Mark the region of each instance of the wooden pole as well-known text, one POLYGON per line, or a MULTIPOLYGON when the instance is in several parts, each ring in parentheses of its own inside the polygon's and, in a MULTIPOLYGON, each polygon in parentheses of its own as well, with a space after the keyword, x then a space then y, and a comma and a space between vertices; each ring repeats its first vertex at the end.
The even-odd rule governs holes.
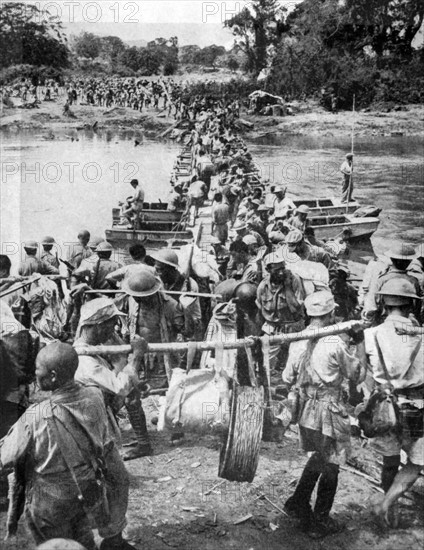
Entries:
MULTIPOLYGON (((309 329, 295 333, 278 335, 269 339, 271 345, 278 345, 303 340, 327 337, 345 332, 352 329, 362 330, 370 325, 364 321, 348 321, 342 323, 321 328, 309 329)), ((79 345, 75 349, 79 355, 104 355, 108 356, 124 354, 128 354, 132 352, 132 345, 110 345, 88 346, 79 345)), ((158 343, 148 344, 148 353, 159 353, 182 352, 188 350, 189 342, 174 342, 170 343, 158 343)), ((223 342, 224 349, 237 349, 247 347, 253 347, 258 339, 262 342, 262 337, 256 338, 251 337, 244 339, 237 340, 230 342, 223 342)), ((201 342, 190 342, 190 345, 195 344, 198 351, 210 351, 215 350, 218 344, 222 344, 222 342, 212 341, 203 341, 201 342)))
POLYGON ((37 276, 30 278, 23 282, 17 284, 0 293, 0 298, 2 298, 15 292, 33 283, 38 281, 41 277, 40 273, 37 276))
MULTIPOLYGON (((223 296, 218 294, 213 294, 194 292, 186 291, 188 292, 172 291, 168 291, 162 289, 161 292, 168 295, 185 296, 195 297, 214 298, 218 298, 222 300, 223 296)), ((116 290, 112 290, 107 289, 107 290, 100 289, 98 290, 86 290, 85 293, 88 294, 121 294, 126 292, 120 289, 116 290)))
MULTIPOLYGON (((353 117, 352 120, 351 141, 351 154, 353 155, 354 152, 354 139, 355 117, 355 95, 353 95, 353 102, 352 113, 353 117)), ((346 214, 348 214, 349 205, 350 199, 350 195, 352 186, 353 176, 353 156, 352 157, 352 163, 350 176, 349 181, 348 193, 347 197, 346 206, 346 214)))

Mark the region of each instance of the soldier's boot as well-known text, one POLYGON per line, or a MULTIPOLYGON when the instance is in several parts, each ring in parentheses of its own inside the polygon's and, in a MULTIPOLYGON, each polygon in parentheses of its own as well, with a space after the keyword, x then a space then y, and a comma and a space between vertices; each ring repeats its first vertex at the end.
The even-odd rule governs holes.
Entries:
POLYGON ((338 483, 339 466, 328 462, 324 467, 319 481, 316 500, 314 509, 315 523, 312 527, 309 534, 314 538, 320 538, 341 531, 343 526, 329 516, 332 507, 337 489, 338 483))
POLYGON ((104 540, 100 543, 99 550, 135 550, 135 546, 132 545, 122 538, 122 533, 109 538, 103 539, 104 540))
POLYGON ((145 456, 148 456, 152 454, 152 449, 146 423, 146 417, 139 397, 136 399, 126 400, 125 404, 128 414, 130 422, 135 434, 137 442, 136 446, 131 449, 122 456, 123 460, 126 461, 145 456))
POLYGON ((400 465, 401 459, 400 455, 396 455, 392 456, 383 456, 383 465, 381 477, 381 485, 385 493, 387 493, 391 486, 397 474, 400 465))
POLYGON ((302 528, 306 528, 313 520, 313 515, 310 503, 311 496, 319 477, 321 473, 321 467, 319 459, 319 455, 315 454, 308 460, 301 477, 297 485, 294 493, 286 502, 284 508, 285 510, 290 516, 300 520, 302 528))

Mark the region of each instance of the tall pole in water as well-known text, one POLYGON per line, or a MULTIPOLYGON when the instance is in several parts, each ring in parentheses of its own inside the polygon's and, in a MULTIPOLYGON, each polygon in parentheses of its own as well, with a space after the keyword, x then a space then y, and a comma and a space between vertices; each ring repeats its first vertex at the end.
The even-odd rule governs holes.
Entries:
POLYGON ((352 187, 353 171, 353 162, 354 144, 354 140, 355 118, 355 93, 353 96, 352 118, 351 141, 351 145, 352 163, 350 176, 349 181, 349 185, 347 198, 346 205, 346 214, 348 214, 350 198, 351 191, 352 187))

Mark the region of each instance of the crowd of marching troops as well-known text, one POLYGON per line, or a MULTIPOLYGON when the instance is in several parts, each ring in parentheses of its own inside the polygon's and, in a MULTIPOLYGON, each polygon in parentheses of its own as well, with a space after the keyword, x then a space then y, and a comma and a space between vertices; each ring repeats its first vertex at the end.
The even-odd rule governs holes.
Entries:
MULTIPOLYGON (((349 281, 350 230, 346 228, 337 240, 319 242, 308 222, 309 208, 305 205, 295 206, 282 185, 264 185, 257 177, 252 158, 243 140, 232 130, 240 105, 204 98, 192 101, 188 118, 191 127, 185 138, 192 159, 190 178, 173 180, 171 208, 185 210, 193 223, 203 206, 211 204, 212 241, 201 262, 191 257, 187 268, 173 247, 148 252, 139 242, 129 247, 130 261, 124 265, 117 261, 112 244, 81 229, 67 259, 57 258, 54 237, 26 242, 18 276, 10 276, 11 262, 7 256, 0 256, 0 290, 3 297, 19 283, 32 280, 38 274, 44 277, 32 283, 36 289, 31 297, 1 303, 1 349, 2 358, 0 467, 17 486, 26 489, 26 520, 37 544, 56 538, 73 539, 89 550, 94 549, 93 522, 102 538, 101 549, 133 548, 122 536, 128 502, 129 482, 123 462, 153 454, 142 403, 150 388, 165 388, 174 368, 197 359, 180 353, 150 354, 147 344, 202 340, 217 307, 222 315, 222 302, 233 305, 239 320, 240 337, 260 337, 299 332, 307 327, 320 329, 341 321, 364 319, 368 327, 333 336, 269 347, 271 383, 283 393, 297 395, 300 407, 293 419, 298 425, 300 448, 310 455, 293 494, 286 500, 285 509, 311 537, 319 538, 343 528, 330 514, 337 490, 339 469, 348 456, 351 442, 348 387, 367 401, 378 387, 394 397, 402 414, 392 429, 371 439, 383 459, 381 482, 385 495, 373 508, 377 517, 385 526, 396 526, 398 498, 413 485, 424 465, 423 413, 424 409, 424 373, 421 326, 423 320, 424 248, 415 249, 406 243, 393 244, 385 256, 369 262, 359 292, 349 281), (125 406, 135 437, 134 445, 125 453, 119 453, 120 431, 115 414, 125 406), (131 343, 133 354, 96 355, 89 351, 93 346, 116 345, 131 343), (36 379, 40 390, 52 392, 45 401, 30 405, 29 386, 36 379), (68 307, 39 324, 47 304, 59 306, 69 292, 68 307), (407 453, 407 464, 401 464, 401 449, 407 453), (414 429, 409 419, 413 417, 421 429, 414 429), (315 503, 311 502, 315 485, 318 489, 315 503)), ((144 198, 143 185, 133 180, 134 195, 122 217, 129 225, 136 224, 144 198)))

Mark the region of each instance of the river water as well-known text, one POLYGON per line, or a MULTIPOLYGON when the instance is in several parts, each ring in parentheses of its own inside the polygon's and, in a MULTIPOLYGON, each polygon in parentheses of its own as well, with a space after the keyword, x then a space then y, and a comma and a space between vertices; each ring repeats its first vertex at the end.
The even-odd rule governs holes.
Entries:
MULTIPOLYGON (((145 139, 135 147, 135 132, 113 131, 96 133, 80 131, 68 134, 59 132, 50 140, 47 133, 37 135, 33 133, 2 134, 1 215, 1 233, 2 253, 10 253, 15 268, 20 259, 20 243, 30 239, 38 240, 49 234, 55 237, 61 249, 74 241, 79 230, 86 227, 94 235, 104 235, 104 230, 111 226, 111 209, 133 192, 128 181, 137 177, 143 184, 148 201, 166 200, 169 192, 169 176, 181 145, 170 142, 157 142, 145 139)), ((424 137, 376 137, 355 139, 354 195, 363 205, 373 204, 382 208, 380 227, 371 240, 377 254, 386 251, 393 240, 417 244, 424 241, 424 137)), ((269 135, 248 143, 251 153, 263 177, 274 183, 281 183, 288 187, 288 194, 296 198, 336 196, 340 191, 341 181, 340 166, 346 152, 350 151, 350 140, 289 135, 277 138, 269 135)), ((363 246, 363 260, 368 258, 372 249, 363 246)))

